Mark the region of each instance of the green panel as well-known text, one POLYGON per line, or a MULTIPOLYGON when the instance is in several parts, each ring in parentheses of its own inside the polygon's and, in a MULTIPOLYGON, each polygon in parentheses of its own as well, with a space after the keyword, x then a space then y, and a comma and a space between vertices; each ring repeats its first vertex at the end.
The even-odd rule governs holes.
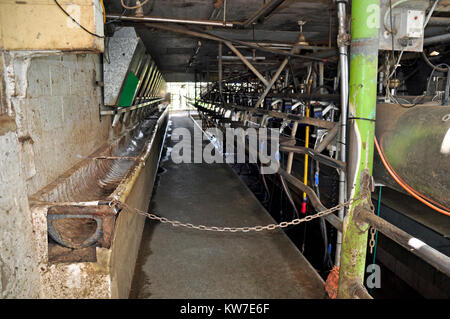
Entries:
POLYGON ((123 107, 130 106, 132 102, 139 82, 139 78, 135 76, 132 72, 129 72, 125 83, 123 87, 118 105, 118 106, 123 107))

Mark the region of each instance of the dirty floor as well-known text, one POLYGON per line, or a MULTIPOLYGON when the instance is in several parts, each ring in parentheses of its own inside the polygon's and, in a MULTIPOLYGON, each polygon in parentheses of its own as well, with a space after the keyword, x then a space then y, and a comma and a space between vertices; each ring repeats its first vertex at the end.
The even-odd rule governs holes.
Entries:
MULTIPOLYGON (((177 228, 147 220, 143 235, 131 291, 130 298, 325 298, 325 293, 322 280, 303 256, 282 231, 266 231, 255 233, 219 233, 177 228)), ((170 158, 170 150, 178 142, 170 140, 175 128, 185 127, 190 131, 192 136, 194 129, 198 129, 189 116, 171 116, 171 128, 165 142, 169 153, 162 161, 158 185, 153 197, 150 210, 158 215, 188 223, 216 226, 242 226, 265 225, 275 222, 249 190, 227 164, 175 164, 170 158)))

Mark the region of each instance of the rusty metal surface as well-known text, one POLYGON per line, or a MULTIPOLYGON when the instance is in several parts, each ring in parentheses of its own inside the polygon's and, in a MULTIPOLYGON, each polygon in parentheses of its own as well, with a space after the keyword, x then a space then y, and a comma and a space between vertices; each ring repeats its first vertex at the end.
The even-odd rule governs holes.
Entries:
MULTIPOLYGON (((112 285, 111 298, 128 298, 142 235, 145 222, 145 218, 133 212, 122 210, 119 215, 116 222, 116 230, 114 234, 113 244, 111 248, 111 271, 112 285)), ((168 111, 160 119, 154 141, 151 144, 149 155, 140 167, 139 171, 136 170, 132 172, 132 177, 126 185, 132 185, 132 187, 126 190, 122 195, 127 205, 142 210, 147 210, 150 202, 161 155, 162 146, 165 138, 168 118, 168 111)))
POLYGON ((151 118, 143 121, 141 125, 135 127, 130 131, 127 132, 110 145, 105 146, 67 171, 55 181, 31 197, 34 201, 52 202, 56 203, 63 202, 83 202, 101 200, 106 200, 108 196, 112 194, 132 167, 136 167, 138 163, 137 157, 142 156, 146 151, 145 146, 155 127, 157 120, 151 118), (124 157, 123 159, 94 159, 103 156, 124 157), (136 156, 135 160, 129 159, 136 156))
POLYGON ((77 206, 53 206, 48 209, 47 214, 47 219, 48 231, 52 238, 62 245, 71 248, 83 248, 88 247, 98 242, 100 247, 109 248, 111 244, 112 237, 114 229, 115 216, 116 212, 112 208, 107 205, 95 206, 77 206))
POLYGON ((450 0, 440 0, 435 10, 436 11, 440 12, 438 11, 446 12, 450 11, 450 0))
MULTIPOLYGON (((407 109, 395 104, 381 104, 377 105, 376 135, 386 156, 389 163, 397 174, 410 186, 426 196, 450 208, 450 199, 448 195, 450 191, 450 162, 448 158, 449 154, 443 148, 445 143, 449 143, 447 135, 450 130, 450 112, 448 107, 433 102, 407 109)), ((402 189, 388 174, 377 160, 379 156, 375 156, 374 175, 375 179, 396 189, 402 189)))
MULTIPOLYGON (((232 38, 249 41, 257 40, 263 42, 271 42, 294 43, 298 38, 298 26, 297 21, 304 16, 308 21, 303 30, 306 38, 310 42, 316 44, 328 44, 329 21, 328 23, 329 10, 335 5, 328 0, 290 0, 284 2, 265 19, 263 23, 255 24, 255 33, 252 28, 244 29, 220 30, 209 30, 210 33, 226 38, 232 38)), ((190 60, 197 47, 197 39, 139 27, 138 32, 144 43, 151 51, 153 56, 167 79, 185 81, 193 78, 194 70, 206 70, 209 63, 207 57, 217 56, 217 44, 209 41, 202 41, 202 47, 191 66, 186 73, 190 60), (180 47, 187 51, 179 51, 180 47)), ((184 19, 209 19, 214 9, 213 5, 214 1, 180 0, 165 0, 153 6, 150 1, 143 7, 146 15, 184 19)), ((264 4, 261 0, 247 0, 245 1, 228 1, 226 15, 227 21, 245 21, 264 4)), ((119 1, 105 1, 106 11, 111 14, 119 14, 123 11, 119 1)), ((215 20, 221 21, 223 17, 222 9, 215 20)), ((332 29, 331 39, 336 39, 335 29, 332 29)), ((216 64, 208 70, 216 69, 216 64)))
MULTIPOLYGON (((144 218, 135 214, 119 213, 115 222, 112 242, 110 248, 99 247, 101 243, 86 248, 74 249, 66 248, 51 242, 47 243, 46 216, 49 211, 48 206, 53 206, 50 210, 50 214, 63 213, 69 213, 64 205, 56 203, 49 203, 41 205, 32 205, 34 223, 39 224, 36 243, 40 258, 39 266, 42 289, 41 297, 46 298, 126 298, 129 291, 144 222, 144 218)), ((149 202, 160 155, 161 145, 165 136, 168 113, 167 109, 160 117, 155 140, 149 139, 145 145, 141 155, 149 154, 133 168, 131 173, 124 176, 120 185, 124 184, 131 185, 125 199, 127 204, 145 210, 149 202)), ((109 207, 97 206, 95 202, 83 204, 86 211, 93 209, 100 209, 99 215, 106 212, 105 216, 112 216, 107 214, 109 207)), ((70 208, 75 213, 80 212, 73 202, 70 208)))
POLYGON ((156 150, 154 144, 155 139, 161 140, 161 132, 166 130, 162 127, 167 117, 167 109, 160 112, 154 111, 154 115, 149 114, 138 124, 126 132, 116 140, 82 161, 44 189, 33 196, 31 200, 49 206, 47 213, 47 225, 48 233, 53 240, 64 247, 80 249, 94 245, 105 248, 110 248, 114 232, 117 210, 108 206, 108 200, 114 198, 126 201, 128 195, 133 188, 136 181, 151 152, 159 154, 161 146, 156 150))

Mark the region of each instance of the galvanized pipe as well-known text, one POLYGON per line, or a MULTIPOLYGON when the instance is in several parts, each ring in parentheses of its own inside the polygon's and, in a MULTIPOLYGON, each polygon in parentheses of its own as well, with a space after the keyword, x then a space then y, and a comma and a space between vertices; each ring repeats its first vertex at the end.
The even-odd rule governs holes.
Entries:
MULTIPOLYGON (((301 181, 281 168, 280 167, 278 173, 289 183, 296 188, 302 191, 307 193, 309 201, 316 211, 320 212, 327 209, 321 202, 318 198, 313 189, 306 185, 301 181)), ((333 214, 330 214, 323 217, 330 223, 330 224, 338 230, 342 231, 343 225, 341 221, 333 214)))
POLYGON ((269 86, 269 83, 261 73, 244 57, 234 46, 234 45, 227 41, 223 42, 226 44, 228 48, 230 48, 243 63, 260 79, 263 84, 267 87, 269 86))
MULTIPOLYGON (((288 158, 286 165, 286 172, 290 174, 292 170, 292 168, 294 153, 289 151, 288 158)), ((298 123, 296 120, 293 124, 291 135, 291 138, 295 138, 298 128, 298 123)))
POLYGON ((319 90, 322 95, 324 92, 323 85, 324 87, 324 63, 320 62, 318 63, 319 69, 319 85, 321 88, 319 90))
MULTIPOLYGON (((346 164, 340 161, 319 153, 313 149, 305 147, 299 146, 297 146, 281 145, 279 149, 284 152, 289 152, 289 154, 294 153, 307 155, 311 157, 313 159, 324 164, 341 170, 345 170, 346 168, 346 164)), ((288 172, 288 167, 287 166, 286 170, 289 174, 290 172, 289 170, 288 172)))
MULTIPOLYGON (((258 108, 264 100, 266 96, 270 91, 272 88, 274 84, 278 79, 281 73, 287 64, 289 60, 289 59, 287 56, 283 61, 267 86, 265 91, 264 92, 260 97, 256 104, 255 104, 254 108, 258 108)), ((295 47, 291 50, 292 53, 295 47)))
POLYGON ((450 258, 444 254, 433 248, 419 239, 412 236, 378 216, 367 210, 361 209, 355 215, 356 219, 369 224, 377 229, 382 233, 414 254, 448 276, 450 276, 450 258))
MULTIPOLYGON (((266 60, 266 57, 262 56, 255 57, 249 56, 244 56, 245 59, 250 60, 266 60)), ((222 59, 225 60, 235 61, 236 60, 240 60, 240 58, 236 56, 222 56, 222 59)))
POLYGON ((222 74, 223 70, 222 63, 222 42, 219 42, 218 45, 218 75, 219 79, 218 80, 220 96, 221 96, 221 99, 223 99, 223 95, 222 74))
POLYGON ((194 37, 202 38, 210 40, 223 42, 227 41, 231 43, 237 43, 244 46, 255 49, 271 53, 285 56, 289 56, 298 58, 302 58, 306 60, 315 61, 326 62, 326 58, 330 56, 330 53, 325 51, 324 58, 306 55, 301 55, 283 51, 260 46, 251 42, 244 41, 233 39, 229 39, 213 35, 207 33, 194 31, 184 28, 177 27, 159 24, 146 23, 146 27, 155 28, 172 32, 183 34, 194 37))
POLYGON ((124 21, 129 22, 145 22, 143 23, 152 22, 156 22, 175 23, 179 24, 202 25, 206 26, 227 27, 233 27, 241 24, 238 22, 227 22, 206 20, 188 19, 169 18, 163 17, 157 17, 145 16, 141 17, 135 16, 124 16, 112 14, 109 14, 105 17, 109 19, 124 21))
POLYGON ((224 0, 223 11, 223 22, 225 25, 226 21, 226 17, 227 5, 227 0, 224 0))
POLYGON ((316 152, 321 153, 334 139, 337 135, 340 129, 340 127, 339 125, 335 125, 332 129, 329 130, 327 135, 324 138, 317 146, 315 149, 316 152))
POLYGON ((437 44, 445 44, 449 42, 450 42, 450 33, 446 33, 446 34, 430 37, 424 39, 424 46, 432 45, 437 44))
POLYGON ((349 286, 349 291, 352 296, 353 297, 359 299, 373 299, 373 297, 369 294, 367 290, 361 283, 357 282, 349 286))
MULTIPOLYGON (((341 106, 340 133, 340 159, 344 164, 346 161, 346 146, 347 124, 348 98, 348 48, 346 42, 348 35, 346 25, 346 7, 347 1, 337 1, 338 27, 338 41, 340 64, 340 102, 341 106)), ((339 203, 343 203, 347 200, 346 183, 346 172, 342 170, 339 173, 339 203)), ((335 266, 340 266, 340 262, 342 242, 342 232, 337 232, 335 259, 335 266)), ((338 217, 343 220, 345 213, 345 208, 341 208, 338 213, 338 217)))
POLYGON ((440 26, 450 26, 450 18, 444 17, 431 17, 427 25, 440 26))
POLYGON ((272 0, 266 3, 261 7, 250 17, 241 25, 245 28, 246 28, 250 26, 256 22, 258 20, 265 17, 266 16, 284 2, 286 0, 272 0))

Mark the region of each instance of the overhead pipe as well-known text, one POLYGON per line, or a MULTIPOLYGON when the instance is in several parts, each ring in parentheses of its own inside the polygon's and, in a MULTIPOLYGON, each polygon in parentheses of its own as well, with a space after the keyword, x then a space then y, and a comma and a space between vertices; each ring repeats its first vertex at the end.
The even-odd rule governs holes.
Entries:
MULTIPOLYGON (((255 57, 249 56, 245 56, 243 57, 247 60, 266 60, 266 57, 262 56, 255 57)), ((232 60, 230 61, 240 60, 240 58, 236 56, 222 56, 222 60, 232 60)))
POLYGON ((200 25, 207 26, 226 27, 231 28, 241 24, 240 22, 236 22, 214 21, 210 20, 190 19, 168 18, 164 17, 144 16, 141 17, 137 16, 125 16, 113 14, 108 14, 105 18, 112 19, 127 22, 140 22, 144 23, 153 22, 174 23, 179 24, 200 25))
POLYGON ((253 24, 257 21, 264 18, 280 6, 285 0, 271 0, 258 9, 255 13, 244 22, 242 24, 243 28, 247 28, 253 24))
POLYGON ((424 46, 427 46, 437 44, 445 44, 449 42, 450 42, 450 33, 446 33, 446 34, 429 37, 424 39, 424 46))
POLYGON ((444 17, 431 17, 427 25, 438 26, 450 26, 450 18, 444 17))
POLYGON ((258 45, 250 42, 233 39, 229 39, 210 34, 203 32, 194 31, 184 28, 177 27, 158 24, 150 23, 146 23, 146 26, 150 28, 154 28, 172 32, 177 33, 183 34, 194 37, 202 38, 214 41, 226 42, 235 43, 243 45, 247 47, 275 54, 292 57, 299 58, 307 60, 312 61, 328 62, 326 58, 312 56, 306 55, 295 54, 291 52, 287 52, 280 50, 272 49, 258 46, 258 45))
POLYGON ((233 51, 240 60, 257 76, 266 87, 269 86, 269 83, 261 73, 239 52, 230 42, 226 41, 224 43, 226 44, 228 48, 233 51))
MULTIPOLYGON (((264 92, 260 97, 256 104, 255 103, 254 108, 258 108, 261 105, 265 98, 272 88, 274 84, 278 79, 281 74, 281 73, 286 66, 289 61, 289 57, 286 57, 281 64, 272 78, 269 84, 264 92)), ((297 46, 302 43, 301 42, 302 37, 302 33, 301 32, 298 41, 299 42, 295 44, 290 51, 290 53, 294 54, 298 54, 300 52, 300 48, 297 46)))
MULTIPOLYGON (((290 58, 286 57, 281 64, 274 75, 269 83, 266 87, 266 89, 257 102, 254 106, 254 108, 258 108, 261 104, 265 98, 272 88, 274 84, 278 79, 281 73, 287 64, 289 59, 290 58)), ((294 53, 295 47, 290 51, 294 53)))
POLYGON ((188 65, 186 71, 187 73, 187 70, 191 67, 195 60, 199 52, 202 45, 201 41, 198 41, 194 53, 189 60, 188 65))

